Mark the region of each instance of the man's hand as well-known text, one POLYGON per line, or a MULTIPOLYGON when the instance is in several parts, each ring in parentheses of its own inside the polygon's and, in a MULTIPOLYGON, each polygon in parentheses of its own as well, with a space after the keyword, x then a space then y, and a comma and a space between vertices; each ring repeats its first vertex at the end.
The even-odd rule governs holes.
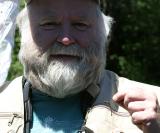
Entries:
POLYGON ((139 127, 146 133, 151 133, 153 132, 156 133, 155 130, 160 131, 159 127, 157 123, 158 115, 157 111, 159 106, 158 104, 158 100, 156 94, 151 90, 139 88, 133 88, 135 89, 130 89, 117 92, 113 97, 113 100, 121 106, 125 108, 131 115, 133 123, 137 125, 139 127), (154 132, 152 128, 151 130, 153 131, 151 132, 149 131, 151 127, 153 128, 154 126, 154 132))

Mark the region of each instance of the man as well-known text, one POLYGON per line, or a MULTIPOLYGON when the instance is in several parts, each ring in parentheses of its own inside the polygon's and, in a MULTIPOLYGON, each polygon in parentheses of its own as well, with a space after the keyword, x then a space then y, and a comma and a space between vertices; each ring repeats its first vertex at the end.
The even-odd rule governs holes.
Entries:
POLYGON ((107 43, 107 38, 110 28, 110 19, 101 12, 99 5, 99 1, 93 0, 29 0, 26 8, 22 11, 18 18, 18 23, 21 34, 21 47, 19 55, 20 60, 24 67, 23 85, 21 77, 16 79, 5 89, 1 92, 0 99, 1 110, 0 131, 7 132, 29 132, 34 133, 38 132, 57 133, 71 133, 75 132, 98 133, 110 133, 114 132, 137 133, 156 133, 160 130, 159 123, 158 109, 160 100, 160 92, 159 87, 144 84, 118 77, 115 73, 105 70, 106 53, 107 43), (120 106, 116 105, 116 101, 120 106), (112 101, 112 96, 114 101, 112 101))

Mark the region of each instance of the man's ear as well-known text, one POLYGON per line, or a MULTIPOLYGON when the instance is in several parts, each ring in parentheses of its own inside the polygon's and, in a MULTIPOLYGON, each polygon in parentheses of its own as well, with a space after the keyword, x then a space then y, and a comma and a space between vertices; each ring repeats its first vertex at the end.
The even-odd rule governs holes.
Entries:
POLYGON ((104 20, 105 29, 107 37, 108 37, 111 31, 112 26, 113 22, 114 22, 112 17, 108 16, 107 16, 103 13, 102 12, 103 22, 104 20))

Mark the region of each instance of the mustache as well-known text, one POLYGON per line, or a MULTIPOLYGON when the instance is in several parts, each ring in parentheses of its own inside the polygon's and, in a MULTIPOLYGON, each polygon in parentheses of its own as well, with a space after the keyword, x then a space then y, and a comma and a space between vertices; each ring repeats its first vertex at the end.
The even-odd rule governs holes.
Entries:
POLYGON ((47 53, 49 54, 47 55, 62 55, 73 56, 77 57, 82 58, 82 59, 87 57, 88 55, 88 54, 85 48, 80 47, 78 44, 74 44, 69 46, 65 46, 62 44, 58 43, 54 43, 52 47, 52 48, 49 49, 47 53))

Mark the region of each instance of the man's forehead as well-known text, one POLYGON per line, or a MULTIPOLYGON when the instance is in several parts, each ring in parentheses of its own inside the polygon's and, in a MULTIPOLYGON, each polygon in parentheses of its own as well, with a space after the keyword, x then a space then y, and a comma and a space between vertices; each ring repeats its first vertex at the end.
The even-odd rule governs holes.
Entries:
MULTIPOLYGON (((34 0, 25 0, 26 4, 28 4, 32 1, 34 0)), ((100 0, 92 0, 98 3, 99 4, 100 4, 100 0)))

